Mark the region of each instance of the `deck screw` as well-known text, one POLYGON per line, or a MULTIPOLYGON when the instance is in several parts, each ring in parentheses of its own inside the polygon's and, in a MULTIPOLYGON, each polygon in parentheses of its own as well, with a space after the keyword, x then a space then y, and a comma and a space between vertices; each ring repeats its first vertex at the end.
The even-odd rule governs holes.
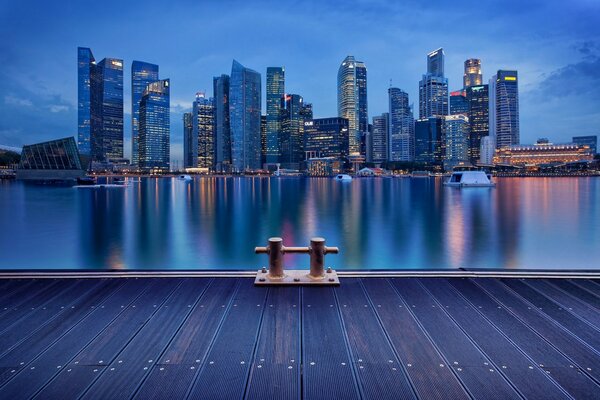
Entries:
POLYGON ((328 281, 330 282, 334 282, 334 279, 333 278, 329 278, 328 281))
POLYGON ((298 278, 294 278, 294 282, 298 282, 301 280, 298 278))
POLYGON ((264 282, 265 280, 265 278, 259 278, 260 283, 261 282, 264 282))

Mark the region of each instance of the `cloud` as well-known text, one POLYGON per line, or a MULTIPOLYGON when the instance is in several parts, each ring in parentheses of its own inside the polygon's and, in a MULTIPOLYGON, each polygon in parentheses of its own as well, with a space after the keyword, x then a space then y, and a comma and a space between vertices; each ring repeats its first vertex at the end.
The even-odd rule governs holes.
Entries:
POLYGON ((69 107, 65 105, 50 105, 49 108, 50 112, 55 113, 68 111, 69 109, 69 107))
POLYGON ((27 107, 31 107, 33 104, 31 100, 17 97, 15 96, 10 95, 6 95, 4 98, 5 104, 18 106, 27 107))

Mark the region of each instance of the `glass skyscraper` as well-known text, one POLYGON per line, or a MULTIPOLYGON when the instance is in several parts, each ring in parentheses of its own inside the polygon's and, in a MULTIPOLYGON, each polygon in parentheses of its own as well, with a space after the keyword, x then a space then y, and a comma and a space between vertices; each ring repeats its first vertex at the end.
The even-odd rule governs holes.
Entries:
POLYGON ((427 72, 419 83, 419 119, 439 116, 443 117, 448 115, 448 81, 444 76, 444 53, 441 48, 427 54, 427 72))
POLYGON ((282 67, 267 67, 266 96, 266 163, 273 164, 278 163, 281 153, 280 143, 281 129, 281 108, 282 102, 281 100, 285 93, 285 69, 282 67))
POLYGON ((94 69, 91 78, 91 135, 90 139, 92 160, 100 162, 106 162, 123 159, 123 60, 105 57, 94 69))
POLYGON ((444 169, 449 170, 456 166, 468 162, 468 148, 469 126, 469 118, 464 114, 445 116, 444 129, 445 150, 444 163, 444 169))
POLYGON ((213 97, 215 109, 214 114, 214 152, 215 170, 221 172, 229 172, 231 165, 231 141, 229 101, 230 79, 229 75, 223 74, 221 76, 213 78, 213 97))
POLYGON ((264 165, 266 163, 267 149, 267 119, 266 115, 261 115, 261 165, 264 165))
POLYGON ((463 87, 466 89, 472 86, 477 86, 482 85, 481 60, 479 59, 467 59, 464 63, 463 87))
POLYGON ((184 168, 197 167, 197 153, 198 147, 194 139, 193 130, 193 114, 190 112, 183 114, 183 158, 184 168))
POLYGON ((231 159, 233 170, 237 172, 243 172, 247 170, 257 170, 261 168, 260 122, 261 116, 261 74, 246 67, 234 60, 232 65, 232 69, 230 81, 229 100, 231 139, 231 159))
POLYGON ((353 56, 347 56, 341 64, 338 71, 337 82, 338 96, 337 94, 338 106, 338 117, 345 118, 349 121, 350 138, 349 139, 349 154, 364 153, 365 149, 364 138, 368 131, 367 79, 367 72, 365 64, 360 61, 356 61, 353 56))
POLYGON ((467 99, 469 107, 469 159, 473 165, 480 161, 481 145, 481 139, 489 134, 489 95, 488 84, 485 85, 471 86, 466 89, 467 99))
POLYGON ((281 100, 281 127, 282 131, 281 138, 281 151, 280 162, 282 167, 290 169, 300 169, 300 163, 305 159, 304 146, 304 123, 312 119, 312 105, 303 103, 303 99, 300 95, 294 94, 287 94, 281 100))
POLYGON ((450 93, 449 104, 450 108, 449 109, 450 115, 454 115, 461 114, 468 115, 469 109, 469 104, 467 100, 466 90, 460 90, 458 91, 454 91, 450 93))
POLYGON ((493 115, 490 111, 490 125, 494 123, 494 130, 496 138, 496 146, 499 148, 520 144, 519 119, 518 80, 518 76, 517 71, 511 70, 498 70, 497 74, 492 78, 495 82, 494 87, 494 103, 495 109, 493 115))
POLYGON ((89 48, 78 47, 78 135, 77 139, 79 151, 82 154, 89 155, 91 152, 91 81, 96 65, 93 54, 89 48))
POLYGON ((213 98, 206 98, 204 93, 197 93, 196 99, 193 103, 193 134, 192 145, 197 145, 197 162, 196 166, 200 168, 211 169, 215 166, 214 157, 214 130, 215 126, 214 121, 215 110, 213 98))
POLYGON ((415 122, 415 162, 423 163, 433 165, 441 165, 443 161, 445 144, 444 142, 443 131, 444 119, 439 117, 431 117, 433 118, 420 119, 415 122))
POLYGON ((150 83, 145 90, 142 96, 140 104, 139 123, 139 167, 143 170, 155 170, 170 171, 170 81, 167 79, 150 83))
POLYGON ((138 167, 139 161, 138 141, 139 131, 139 108, 141 99, 145 90, 149 84, 158 80, 159 78, 159 69, 158 65, 140 61, 133 61, 131 68, 131 91, 132 101, 131 108, 132 134, 131 138, 132 142, 131 165, 138 167))
POLYGON ((414 157, 414 119, 413 114, 410 108, 408 94, 400 89, 392 87, 388 89, 389 107, 389 114, 388 161, 412 161, 414 157))
POLYGON ((379 116, 374 116, 372 124, 371 145, 371 152, 369 161, 375 163, 381 163, 387 161, 388 157, 388 135, 389 113, 384 113, 379 116))
POLYGON ((339 160, 347 160, 349 144, 349 121, 344 118, 334 117, 332 118, 323 118, 310 120, 305 122, 305 150, 307 158, 326 157, 333 157, 339 160))

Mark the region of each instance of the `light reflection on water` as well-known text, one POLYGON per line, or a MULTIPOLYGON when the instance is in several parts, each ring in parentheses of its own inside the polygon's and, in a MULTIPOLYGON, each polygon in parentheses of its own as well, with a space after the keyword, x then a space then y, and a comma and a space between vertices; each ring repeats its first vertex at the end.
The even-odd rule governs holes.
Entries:
MULTIPOLYGON (((269 236, 282 236, 286 245, 306 245, 312 236, 324 236, 329 244, 339 246, 342 253, 326 257, 330 265, 339 269, 383 269, 512 268, 580 269, 597 268, 600 255, 600 178, 499 178, 497 188, 456 189, 443 187, 440 179, 355 179, 351 182, 337 182, 331 179, 281 178, 234 178, 198 177, 190 183, 168 178, 146 178, 125 188, 99 189, 27 185, 19 182, 0 182, 0 225, 3 235, 0 241, 0 269, 67 269, 256 269, 265 264, 266 257, 252 253, 255 246, 264 245, 269 236)), ((308 267, 308 256, 288 255, 285 260, 288 267, 308 267)))

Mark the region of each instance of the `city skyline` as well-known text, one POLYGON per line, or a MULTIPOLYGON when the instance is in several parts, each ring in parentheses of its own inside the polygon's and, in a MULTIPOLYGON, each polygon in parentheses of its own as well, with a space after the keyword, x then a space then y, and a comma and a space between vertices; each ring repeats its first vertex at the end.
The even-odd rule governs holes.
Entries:
MULTIPOLYGON (((3 93, 0 132, 0 144, 18 147, 24 144, 77 134, 77 80, 73 62, 76 46, 91 47, 96 55, 124 59, 124 114, 125 157, 131 158, 131 99, 129 72, 133 59, 161 65, 161 75, 172 77, 171 118, 172 160, 181 166, 182 148, 183 113, 190 110, 196 91, 210 92, 213 77, 228 72, 233 58, 263 75, 263 92, 267 66, 286 66, 286 92, 299 94, 314 107, 315 118, 336 117, 336 76, 340 61, 349 54, 366 63, 369 77, 369 119, 387 111, 387 89, 390 84, 407 92, 417 113, 418 82, 425 69, 425 54, 442 46, 446 55, 444 76, 448 78, 450 92, 462 88, 464 61, 469 58, 481 59, 484 84, 499 69, 519 70, 520 86, 521 143, 530 143, 541 137, 549 137, 556 142, 568 142, 573 135, 594 135, 600 120, 600 113, 594 105, 593 84, 599 77, 594 66, 600 64, 598 43, 599 29, 591 25, 591 16, 599 7, 583 2, 574 3, 568 10, 561 10, 561 21, 549 20, 548 32, 540 26, 520 24, 518 32, 511 32, 511 26, 527 16, 543 19, 559 12, 558 4, 550 3, 539 9, 534 5, 519 6, 520 14, 505 22, 506 12, 484 7, 477 13, 464 11, 460 19, 469 23, 456 23, 458 5, 440 5, 435 11, 418 6, 408 7, 380 2, 375 4, 349 3, 343 7, 310 3, 301 11, 284 4, 279 10, 270 9, 268 1, 256 5, 256 12, 245 6, 194 5, 206 16, 220 16, 201 22, 208 27, 223 21, 238 22, 240 26, 231 28, 215 43, 192 43, 190 38, 183 40, 185 30, 179 22, 164 37, 152 36, 149 40, 137 41, 139 34, 131 33, 131 40, 116 40, 126 34, 122 28, 103 37, 98 31, 76 29, 83 13, 94 7, 78 5, 61 20, 60 27, 41 20, 37 13, 21 27, 7 22, 0 30, 12 29, 13 42, 1 44, 7 60, 0 69, 3 93), (280 46, 284 42, 267 36, 267 20, 275 18, 310 29, 302 38, 280 46), (335 27, 328 23, 328 16, 350 17, 364 15, 355 28, 364 27, 377 16, 382 22, 361 37, 357 29, 335 27), (393 22, 409 16, 412 11, 422 19, 410 22, 413 40, 403 36, 393 22), (24 32, 30 24, 36 24, 37 31, 47 32, 44 48, 37 46, 28 51, 22 50, 34 42, 31 34, 24 32), (238 37, 239 30, 250 26, 245 18, 254 15, 256 31, 246 37, 238 37), (326 40, 318 41, 319 32, 330 32, 326 40), (36 109, 37 118, 26 118, 31 109, 36 109), (432 28, 431 23, 442 16, 444 20, 432 28), (452 29, 445 37, 440 33, 451 25, 452 29), (321 15, 317 18, 309 18, 317 9, 321 15), (504 34, 501 41, 493 33, 504 34), (477 15, 487 23, 473 19, 477 15)), ((166 23, 189 19, 179 6, 171 6, 166 23)), ((7 7, 1 14, 16 19, 25 12, 26 4, 7 7)), ((143 28, 156 7, 151 6, 135 25, 143 28)), ((125 25, 126 9, 122 16, 111 15, 111 26, 125 25)), ((100 21, 108 17, 102 9, 95 9, 95 19, 100 21)), ((41 16, 46 5, 39 3, 41 16)), ((263 115, 266 108, 263 95, 263 115)))

